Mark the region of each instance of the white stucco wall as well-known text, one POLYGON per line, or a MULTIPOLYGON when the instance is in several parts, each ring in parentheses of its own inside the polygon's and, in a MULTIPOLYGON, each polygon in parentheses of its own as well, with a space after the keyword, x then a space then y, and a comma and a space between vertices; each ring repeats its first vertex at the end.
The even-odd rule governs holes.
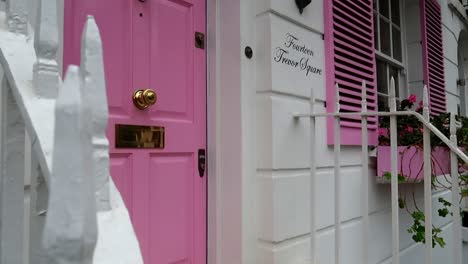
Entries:
MULTIPOLYGON (((323 31, 323 1, 315 0, 300 15, 293 1, 275 0, 256 0, 255 35, 255 52, 257 93, 256 116, 257 201, 258 229, 257 252, 258 264, 291 264, 308 258, 309 250, 309 121, 305 118, 295 125, 291 116, 293 112, 309 113, 309 92, 312 88, 319 101, 316 105, 316 111, 325 112, 325 78, 314 76, 304 83, 298 73, 277 65, 274 61, 274 49, 284 40, 284 31, 296 34, 314 51, 314 64, 325 71, 323 31)), ((371 158, 369 182, 369 190, 361 190, 361 174, 360 147, 345 147, 343 151, 342 186, 342 232, 343 260, 348 264, 361 264, 361 242, 362 222, 360 200, 362 191, 369 191, 370 215, 370 243, 369 256, 371 263, 389 263, 391 255, 391 223, 390 186, 377 184, 375 180, 375 159, 371 158)), ((326 145, 326 125, 324 119, 317 122, 317 136, 318 178, 314 192, 318 235, 318 263, 334 263, 334 188, 332 148, 326 145)), ((460 30, 466 27, 448 6, 447 0, 441 0, 444 28, 444 44, 448 111, 455 111, 459 100, 459 92, 455 84, 457 77, 457 40, 460 30)), ((419 21, 419 6, 416 0, 407 1, 406 5, 408 38, 408 80, 410 92, 419 94, 422 86, 422 58, 420 54, 419 21)), ((400 213, 401 264, 421 263, 423 259, 423 245, 414 243, 407 231, 412 221, 405 212, 400 213)), ((447 245, 445 249, 435 248, 433 263, 448 263, 452 262, 451 241, 451 223, 449 219, 439 219, 434 209, 434 224, 443 228, 447 245)), ((437 198, 443 196, 450 201, 450 192, 434 192, 434 206, 438 205, 437 198)), ((415 186, 419 204, 423 204, 422 183, 415 186)), ((401 186, 402 192, 411 192, 413 187, 401 186)))

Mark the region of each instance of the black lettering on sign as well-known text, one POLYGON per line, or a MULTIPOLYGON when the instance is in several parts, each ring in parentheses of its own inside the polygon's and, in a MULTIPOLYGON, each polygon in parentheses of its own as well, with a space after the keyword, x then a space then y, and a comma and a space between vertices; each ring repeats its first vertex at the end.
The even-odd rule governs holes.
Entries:
POLYGON ((313 50, 305 45, 306 44, 301 43, 299 38, 288 32, 285 37, 284 47, 277 47, 273 58, 275 62, 287 65, 293 68, 296 68, 302 71, 304 71, 306 76, 310 74, 322 75, 323 70, 314 66, 310 64, 311 59, 315 54, 313 50), (299 56, 292 56, 291 52, 299 53, 299 56))

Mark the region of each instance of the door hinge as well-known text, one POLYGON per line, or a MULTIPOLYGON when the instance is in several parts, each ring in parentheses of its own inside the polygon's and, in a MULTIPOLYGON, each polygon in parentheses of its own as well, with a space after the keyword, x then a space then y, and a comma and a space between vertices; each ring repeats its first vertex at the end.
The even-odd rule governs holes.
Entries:
POLYGON ((466 84, 466 80, 464 79, 458 79, 457 81, 457 85, 460 86, 465 86, 466 84))
POLYGON ((195 47, 201 49, 205 49, 205 35, 203 33, 199 32, 195 32, 195 47))
POLYGON ((205 149, 199 149, 198 152, 198 166, 199 176, 202 177, 204 176, 206 167, 206 153, 205 149))

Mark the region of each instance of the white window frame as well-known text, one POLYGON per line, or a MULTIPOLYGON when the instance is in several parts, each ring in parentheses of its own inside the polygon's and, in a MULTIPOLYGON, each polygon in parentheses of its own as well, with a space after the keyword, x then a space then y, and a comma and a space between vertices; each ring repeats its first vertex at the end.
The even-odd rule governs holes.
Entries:
MULTIPOLYGON (((376 4, 373 11, 374 21, 377 21, 377 32, 374 34, 378 37, 375 41, 375 50, 376 68, 377 66, 377 59, 399 69, 399 77, 394 81, 398 82, 399 91, 396 92, 399 94, 397 100, 408 97, 408 87, 409 87, 407 75, 407 60, 408 62, 407 54, 406 35, 405 0, 399 0, 400 14, 400 24, 399 28, 401 33, 401 44, 402 60, 401 62, 384 53, 380 51, 380 17, 382 16, 379 9, 380 1, 376 0, 376 4), (375 19, 376 14, 379 16, 375 19)), ((393 52, 393 34, 391 18, 391 0, 388 1, 389 5, 390 19, 384 18, 391 24, 390 31, 390 49, 391 55, 393 52)), ((379 92, 377 88, 378 99, 380 97, 388 98, 389 95, 384 93, 379 92)), ((386 66, 386 76, 390 76, 390 67, 386 66)), ((391 79, 387 78, 387 87, 390 87, 390 80, 391 79)), ((377 73, 377 67, 376 70, 377 73)))

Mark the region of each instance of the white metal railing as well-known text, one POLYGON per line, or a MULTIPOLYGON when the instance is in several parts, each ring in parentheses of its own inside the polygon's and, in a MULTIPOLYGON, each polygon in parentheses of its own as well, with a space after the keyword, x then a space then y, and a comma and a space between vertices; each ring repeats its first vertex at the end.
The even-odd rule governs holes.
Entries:
MULTIPOLYGON (((310 263, 317 263, 316 248, 316 222, 315 218, 317 213, 313 197, 316 183, 316 131, 316 118, 334 118, 334 165, 335 217, 334 221, 335 229, 335 264, 347 263, 342 259, 341 228, 341 194, 340 171, 341 163, 340 159, 341 153, 340 134, 341 136, 340 118, 361 116, 362 142, 362 183, 361 202, 363 227, 362 236, 363 241, 362 252, 363 264, 369 264, 369 219, 368 186, 369 166, 368 139, 368 117, 372 116, 377 117, 385 116, 390 118, 391 174, 392 248, 391 261, 395 264, 400 263, 399 212, 398 196, 397 133, 397 116, 415 116, 424 127, 423 133, 424 187, 425 235, 425 264, 432 264, 432 217, 432 213, 431 148, 430 137, 431 133, 435 134, 450 150, 452 186, 452 212, 460 212, 459 202, 460 198, 458 178, 458 158, 468 164, 468 156, 457 146, 455 114, 450 114, 450 138, 448 138, 430 122, 428 90, 425 85, 423 93, 423 115, 413 111, 397 111, 395 91, 395 82, 392 77, 390 84, 389 102, 390 112, 374 112, 368 111, 367 104, 366 82, 362 82, 362 95, 361 112, 340 113, 339 96, 339 86, 336 84, 336 105, 334 113, 316 113, 314 109, 315 103, 315 98, 312 91, 310 103, 311 113, 293 113, 293 118, 297 120, 303 118, 310 118, 310 151, 311 155, 310 166, 311 188, 310 199, 310 224, 311 234, 310 263)), ((459 213, 453 213, 453 248, 454 264, 462 264, 461 218, 459 213)))
POLYGON ((0 156, 2 168, 0 175, 0 263, 13 263, 18 264, 41 263, 44 257, 47 263, 117 263, 143 263, 136 238, 125 206, 109 175, 108 141, 105 134, 108 116, 102 45, 100 33, 93 17, 89 16, 84 26, 81 47, 81 67, 70 65, 63 83, 56 58, 58 46, 57 4, 55 0, 39 0, 33 40, 28 30, 27 0, 6 0, 6 12, 0 11, 0 125, 0 156), (116 241, 115 234, 124 236, 116 241))

